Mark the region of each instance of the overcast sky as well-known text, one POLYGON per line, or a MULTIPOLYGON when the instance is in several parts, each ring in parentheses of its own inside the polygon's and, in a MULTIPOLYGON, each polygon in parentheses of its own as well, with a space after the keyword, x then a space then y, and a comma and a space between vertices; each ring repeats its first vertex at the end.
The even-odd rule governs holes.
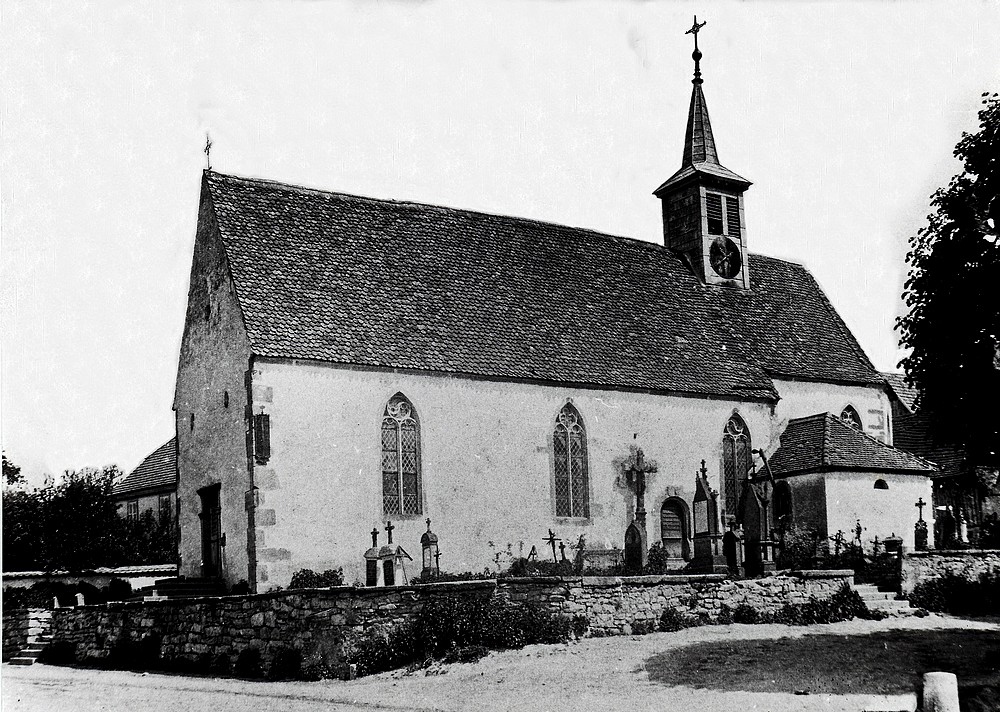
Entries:
POLYGON ((997 3, 912 3, 454 2, 252 2, 72 3, 5 0, 0 7, 0 139, 0 239, 2 322, 0 385, 0 439, 9 456, 31 473, 116 463, 128 470, 173 434, 171 404, 192 252, 205 132, 211 132, 215 170, 379 197, 413 200, 541 219, 652 241, 661 240, 659 204, 650 192, 679 167, 691 83, 691 15, 709 21, 701 34, 705 88, 721 162, 754 182, 746 197, 750 249, 808 265, 878 368, 893 369, 898 358, 893 322, 899 313, 907 237, 923 224, 930 194, 960 169, 951 152, 963 130, 975 130, 981 92, 999 89, 1000 7, 997 3))

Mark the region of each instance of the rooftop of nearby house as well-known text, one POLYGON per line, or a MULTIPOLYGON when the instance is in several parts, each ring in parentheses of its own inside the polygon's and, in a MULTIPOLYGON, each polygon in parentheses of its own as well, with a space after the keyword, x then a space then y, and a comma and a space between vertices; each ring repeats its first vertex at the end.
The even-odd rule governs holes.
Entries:
POLYGON ((131 472, 124 478, 114 485, 112 494, 117 499, 144 494, 153 494, 159 491, 175 490, 177 485, 177 442, 175 436, 162 445, 149 455, 131 472))
POLYGON ((883 372, 882 375, 884 377, 899 401, 910 413, 916 412, 916 403, 919 392, 917 388, 907 383, 905 374, 890 372, 883 372))

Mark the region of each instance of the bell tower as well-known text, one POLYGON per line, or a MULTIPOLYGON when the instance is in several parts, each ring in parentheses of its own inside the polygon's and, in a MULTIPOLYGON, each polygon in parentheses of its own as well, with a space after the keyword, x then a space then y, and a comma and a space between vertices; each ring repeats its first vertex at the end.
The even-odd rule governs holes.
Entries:
POLYGON ((698 48, 698 33, 706 23, 698 23, 696 16, 693 25, 685 34, 694 34, 694 78, 681 168, 653 192, 661 200, 665 246, 682 255, 696 276, 705 284, 744 289, 749 289, 746 229, 744 217, 744 192, 752 183, 723 166, 719 161, 702 86, 700 61, 703 55, 698 48))

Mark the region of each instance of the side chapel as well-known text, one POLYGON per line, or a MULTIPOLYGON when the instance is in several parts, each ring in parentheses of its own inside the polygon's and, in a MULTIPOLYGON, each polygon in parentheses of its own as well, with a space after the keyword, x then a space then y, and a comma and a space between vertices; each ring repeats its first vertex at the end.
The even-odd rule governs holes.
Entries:
MULTIPOLYGON (((770 522, 803 521, 826 537, 862 522, 868 538, 898 535, 912 548, 917 499, 931 500, 930 464, 892 448, 888 386, 804 266, 750 252, 743 197, 752 183, 721 164, 703 90, 696 24, 693 86, 680 168, 654 191, 663 211, 662 239, 652 242, 514 217, 318 190, 204 171, 187 309, 175 394, 181 574, 247 581, 256 592, 287 585, 294 570, 344 567, 347 580, 366 580, 364 553, 389 545, 418 554, 431 518, 442 570, 459 572, 497 565, 497 550, 547 555, 546 535, 595 550, 623 549, 627 529, 645 545, 660 541, 680 568, 692 558, 696 487, 713 494, 721 523, 739 520, 750 477, 771 459, 770 522)), ((397 552, 401 576, 420 572, 397 552)))

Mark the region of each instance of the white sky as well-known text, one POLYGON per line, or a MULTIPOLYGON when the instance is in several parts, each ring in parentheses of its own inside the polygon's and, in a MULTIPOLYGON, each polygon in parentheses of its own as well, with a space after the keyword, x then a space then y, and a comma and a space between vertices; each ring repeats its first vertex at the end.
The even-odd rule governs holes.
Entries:
POLYGON ((649 240, 661 238, 659 204, 650 192, 679 167, 690 88, 692 14, 709 21, 702 34, 704 86, 722 163, 755 183, 746 196, 751 250, 808 265, 878 368, 891 369, 898 359, 893 323, 899 312, 907 237, 924 223, 929 195, 960 169, 950 153, 963 130, 975 130, 981 91, 998 89, 1000 73, 1000 5, 993 3, 454 2, 235 2, 83 3, 4 0, 0 8, 0 205, 1 331, 0 438, 9 456, 31 473, 116 463, 128 470, 173 434, 171 403, 193 243, 205 131, 211 131, 215 170, 387 198, 407 199, 535 218, 649 240))

